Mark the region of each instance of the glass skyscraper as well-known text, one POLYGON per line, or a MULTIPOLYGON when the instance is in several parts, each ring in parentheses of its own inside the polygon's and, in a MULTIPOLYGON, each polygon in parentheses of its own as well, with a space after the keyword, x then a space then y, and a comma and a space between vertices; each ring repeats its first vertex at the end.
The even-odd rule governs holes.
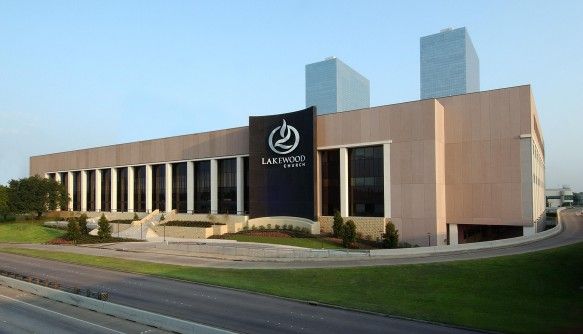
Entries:
POLYGON ((466 28, 462 27, 457 29, 444 29, 439 33, 427 36, 421 37, 420 42, 420 74, 421 90, 420 95, 421 99, 442 97, 467 93, 475 92, 480 90, 479 67, 479 60, 472 42, 466 28))
POLYGON ((352 110, 370 107, 370 87, 369 80, 335 57, 330 57, 322 61, 306 65, 305 73, 306 81, 306 107, 312 106, 316 106, 318 115, 342 111, 352 110))

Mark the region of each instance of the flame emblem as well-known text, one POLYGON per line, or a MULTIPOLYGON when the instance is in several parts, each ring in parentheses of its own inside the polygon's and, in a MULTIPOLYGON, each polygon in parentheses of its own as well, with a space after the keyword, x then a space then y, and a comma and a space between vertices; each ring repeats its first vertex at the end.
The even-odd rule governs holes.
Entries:
POLYGON ((282 124, 273 129, 269 136, 268 143, 272 151, 278 154, 287 154, 295 150, 299 143, 300 137, 298 132, 296 128, 290 125, 289 126, 284 118, 282 124), (274 143, 274 136, 279 130, 279 138, 274 143), (292 134, 295 140, 290 144, 289 142, 292 138, 292 134))

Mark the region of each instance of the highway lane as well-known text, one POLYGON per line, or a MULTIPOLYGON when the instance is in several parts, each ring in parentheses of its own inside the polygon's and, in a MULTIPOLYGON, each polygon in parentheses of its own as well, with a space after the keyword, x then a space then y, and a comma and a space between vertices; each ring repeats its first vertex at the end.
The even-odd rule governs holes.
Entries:
POLYGON ((426 323, 319 306, 279 298, 233 290, 165 279, 119 272, 7 254, 2 254, 0 265, 2 269, 45 278, 62 284, 109 291, 112 302, 217 327, 245 333, 430 333, 454 334, 472 332, 455 328, 426 323))
POLYGON ((167 333, 163 331, 147 326, 90 311, 29 294, 24 292, 0 285, 0 333, 16 334, 23 333, 61 333, 66 334, 70 333, 99 334, 138 333, 150 334, 167 333))

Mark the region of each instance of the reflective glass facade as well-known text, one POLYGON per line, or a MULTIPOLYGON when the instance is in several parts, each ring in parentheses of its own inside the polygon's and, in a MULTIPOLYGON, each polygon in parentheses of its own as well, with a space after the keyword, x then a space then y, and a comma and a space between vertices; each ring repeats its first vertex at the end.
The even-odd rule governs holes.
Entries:
POLYGON ((165 211, 165 176, 165 165, 153 165, 152 168, 152 210, 156 210, 165 211))
POLYGON ((330 216, 334 215, 336 211, 340 211, 340 172, 339 149, 334 150, 320 151, 321 171, 321 205, 322 215, 326 216, 330 216))
POLYGON ((218 213, 225 214, 225 213, 232 214, 237 214, 237 199, 236 170, 236 159, 224 159, 218 160, 218 213))
POLYGON ((111 211, 111 169, 102 169, 101 172, 101 211, 111 211))
POLYGON ((146 212, 146 166, 138 166, 134 168, 134 212, 146 212))
POLYGON ((87 181, 87 188, 86 197, 87 211, 95 211, 95 207, 96 183, 96 175, 95 170, 88 170, 86 171, 87 181))
POLYGON ((187 213, 187 162, 182 163, 176 163, 172 164, 172 209, 176 210, 179 213, 187 213))
POLYGON ((125 168, 117 168, 117 212, 128 212, 128 168, 124 167, 125 168))
POLYGON ((194 209, 195 213, 210 213, 211 204, 210 197, 210 161, 196 161, 194 164, 194 184, 195 198, 194 209))
POLYGON ((421 99, 442 97, 480 91, 479 68, 479 59, 469 35, 465 27, 452 30, 445 30, 439 33, 420 38, 420 65, 421 99))
POLYGON ((305 73, 306 89, 306 107, 313 106, 317 106, 317 114, 324 114, 342 111, 366 108, 370 107, 370 85, 368 80, 363 76, 337 58, 332 58, 319 62, 306 65, 305 73))
POLYGON ((352 216, 384 217, 384 197, 383 162, 383 146, 369 146, 349 149, 349 201, 350 205, 348 213, 352 216))

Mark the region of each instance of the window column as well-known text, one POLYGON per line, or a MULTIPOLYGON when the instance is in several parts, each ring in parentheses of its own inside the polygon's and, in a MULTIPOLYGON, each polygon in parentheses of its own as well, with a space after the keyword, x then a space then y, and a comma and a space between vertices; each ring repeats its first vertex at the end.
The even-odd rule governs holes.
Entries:
POLYGON ((210 162, 210 188, 211 200, 211 214, 218 214, 218 163, 217 159, 211 159, 210 162))
POLYGON ((153 211, 152 208, 152 165, 149 164, 145 166, 146 174, 145 172, 146 178, 146 206, 146 210, 144 210, 148 213, 153 211))
POLYGON ((348 150, 345 146, 339 149, 340 155, 339 159, 340 163, 340 213, 342 217, 349 217, 349 180, 348 169, 349 163, 348 150))
POLYGON ((194 213, 194 162, 192 161, 188 161, 187 164, 187 213, 194 213))
POLYGON ((96 169, 95 172, 95 211, 98 212, 102 211, 102 204, 101 197, 102 189, 101 184, 102 174, 100 169, 96 169))
POLYGON ((81 211, 86 213, 87 209, 87 171, 82 169, 81 174, 81 211))
POLYGON ((244 158, 240 156, 236 158, 236 170, 237 202, 237 214, 241 215, 245 213, 244 206, 244 158))
POLYGON ((384 217, 391 218, 391 171, 390 166, 391 162, 390 147, 391 143, 384 143, 383 146, 383 172, 384 180, 383 184, 384 188, 384 217))
POLYGON ((67 172, 67 191, 70 198, 70 200, 68 203, 68 209, 69 211, 73 211, 74 205, 73 200, 74 202, 73 189, 73 173, 71 172, 67 172))
POLYGON ((133 166, 129 166, 127 170, 127 179, 128 183, 127 196, 127 211, 130 212, 134 212, 134 168, 133 166))
POLYGON ((118 192, 117 185, 117 169, 115 168, 111 168, 110 171, 111 179, 111 183, 110 187, 111 191, 111 198, 110 202, 111 208, 111 212, 117 212, 117 190, 118 192))
POLYGON ((165 166, 165 212, 169 212, 172 211, 172 187, 173 183, 172 182, 173 178, 172 177, 172 164, 170 163, 166 163, 165 166))

